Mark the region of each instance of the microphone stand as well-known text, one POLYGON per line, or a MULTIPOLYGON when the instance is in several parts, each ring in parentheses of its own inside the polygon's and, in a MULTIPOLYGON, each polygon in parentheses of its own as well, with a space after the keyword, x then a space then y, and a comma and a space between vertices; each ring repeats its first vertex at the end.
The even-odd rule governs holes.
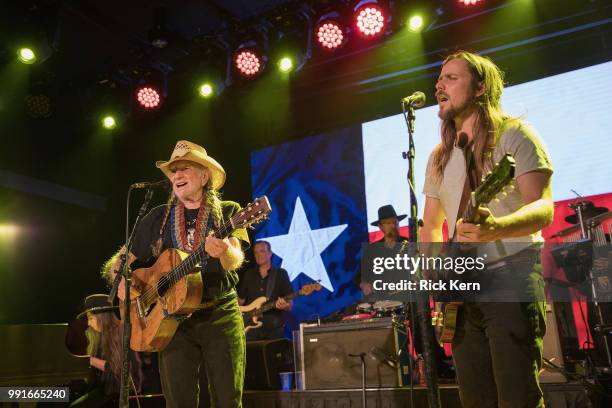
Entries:
POLYGON ((131 321, 130 317, 131 303, 131 298, 130 294, 131 286, 131 271, 127 261, 128 255, 131 251, 133 237, 141 221, 147 210, 153 195, 153 189, 149 188, 147 189, 143 203, 140 208, 138 214, 131 231, 128 236, 129 216, 129 207, 130 197, 133 186, 130 186, 127 197, 126 226, 126 240, 124 246, 125 250, 121 257, 121 265, 113 283, 113 287, 109 295, 109 299, 112 304, 117 293, 121 277, 124 277, 124 310, 122 348, 122 359, 121 384, 119 406, 123 408, 129 407, 129 394, 130 386, 129 377, 130 373, 129 368, 130 363, 129 354, 129 349, 131 337, 131 321))
POLYGON ((363 353, 355 354, 347 354, 351 357, 359 357, 361 361, 362 375, 362 408, 367 408, 366 389, 366 369, 365 356, 368 354, 361 352, 363 353))
MULTIPOLYGON (((437 369, 434 358, 431 334, 431 314, 429 306, 429 296, 423 291, 417 291, 415 304, 418 323, 421 334, 421 340, 423 351, 423 357, 425 365, 425 380, 428 390, 427 394, 428 406, 432 408, 440 407, 440 397, 437 378, 437 369)), ((415 115, 413 103, 409 100, 407 101, 402 101, 402 108, 408 131, 409 141, 409 150, 406 152, 402 152, 402 157, 408 161, 408 165, 407 180, 410 190, 409 240, 410 244, 409 256, 416 256, 418 252, 417 243, 418 245, 418 210, 415 188, 414 163, 415 155, 414 137, 413 139, 415 115)), ((412 290, 409 295, 412 297, 412 290)))

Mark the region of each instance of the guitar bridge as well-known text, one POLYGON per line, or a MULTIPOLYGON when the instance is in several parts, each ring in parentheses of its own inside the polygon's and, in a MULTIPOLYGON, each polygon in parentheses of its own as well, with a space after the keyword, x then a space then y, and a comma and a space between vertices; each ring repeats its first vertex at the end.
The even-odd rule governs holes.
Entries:
POLYGON ((146 319, 146 314, 143 308, 143 306, 140 300, 139 296, 136 300, 136 311, 138 318, 140 324, 142 328, 146 327, 147 324, 146 319))

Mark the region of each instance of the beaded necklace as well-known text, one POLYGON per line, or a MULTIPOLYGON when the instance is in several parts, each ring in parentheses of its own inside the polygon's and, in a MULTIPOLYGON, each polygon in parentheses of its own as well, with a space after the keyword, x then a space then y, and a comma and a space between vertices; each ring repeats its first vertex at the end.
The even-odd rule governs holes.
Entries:
POLYGON ((205 205, 203 204, 199 207, 196 221, 193 245, 190 245, 188 239, 185 224, 185 206, 179 201, 174 207, 170 215, 170 227, 171 235, 174 247, 184 251, 191 252, 200 245, 200 243, 205 232, 203 228, 207 227, 209 212, 205 205))

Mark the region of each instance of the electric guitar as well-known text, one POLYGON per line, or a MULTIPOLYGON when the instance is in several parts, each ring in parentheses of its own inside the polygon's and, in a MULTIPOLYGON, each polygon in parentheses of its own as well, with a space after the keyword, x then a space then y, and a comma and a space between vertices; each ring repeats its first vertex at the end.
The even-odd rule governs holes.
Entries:
MULTIPOLYGON (((491 172, 483 178, 481 184, 471 194, 462 217, 465 222, 477 224, 483 221, 478 211, 479 207, 488 203, 497 195, 505 189, 514 177, 515 161, 511 154, 506 154, 497 164, 491 172)), ((442 301, 443 297, 438 297, 435 302, 432 317, 432 324, 435 328, 436 340, 441 344, 451 342, 454 336, 456 328, 458 311, 463 302, 455 299, 448 301, 442 301)), ((451 252, 460 251, 460 245, 455 244, 451 246, 451 252)), ((458 255, 457 253, 449 253, 445 255, 453 257, 458 255)))
MULTIPOLYGON (((150 352, 163 350, 172 339, 180 321, 198 309, 202 298, 203 288, 201 271, 205 268, 209 255, 204 251, 204 240, 191 254, 175 249, 168 249, 162 252, 152 267, 136 269, 133 273, 133 284, 130 296, 132 301, 129 312, 132 324, 130 345, 133 350, 150 352)), ((272 211, 266 195, 257 199, 238 212, 214 232, 215 237, 224 238, 230 235, 235 229, 249 227, 265 218, 272 211)), ((125 297, 122 284, 118 294, 120 300, 125 297)), ((122 320, 125 315, 123 302, 120 302, 122 320)))
MULTIPOLYGON (((268 300, 266 296, 261 296, 253 301, 249 304, 244 306, 240 306, 240 310, 243 315, 245 328, 245 333, 252 329, 261 327, 264 324, 259 319, 264 313, 275 308, 276 300, 268 300)), ((283 298, 288 301, 298 296, 306 296, 321 289, 321 285, 319 283, 305 284, 300 290, 291 293, 283 298)))

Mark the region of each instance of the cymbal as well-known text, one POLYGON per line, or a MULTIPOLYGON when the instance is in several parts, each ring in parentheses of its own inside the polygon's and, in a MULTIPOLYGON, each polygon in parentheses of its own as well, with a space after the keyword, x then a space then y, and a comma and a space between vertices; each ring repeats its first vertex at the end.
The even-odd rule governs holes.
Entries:
MULTIPOLYGON (((600 215, 609 211, 609 209, 605 207, 595 207, 592 201, 581 201, 576 203, 570 204, 570 207, 576 211, 576 207, 580 206, 583 220, 585 221, 593 217, 600 215)), ((578 224, 579 221, 577 211, 576 213, 565 217, 565 221, 572 224, 578 224)))
MULTIPOLYGON (((586 220, 586 228, 593 228, 598 225, 602 222, 608 219, 612 218, 612 211, 606 212, 586 220)), ((559 237, 563 237, 575 232, 580 231, 580 226, 577 224, 566 228, 548 237, 550 239, 559 237)))

